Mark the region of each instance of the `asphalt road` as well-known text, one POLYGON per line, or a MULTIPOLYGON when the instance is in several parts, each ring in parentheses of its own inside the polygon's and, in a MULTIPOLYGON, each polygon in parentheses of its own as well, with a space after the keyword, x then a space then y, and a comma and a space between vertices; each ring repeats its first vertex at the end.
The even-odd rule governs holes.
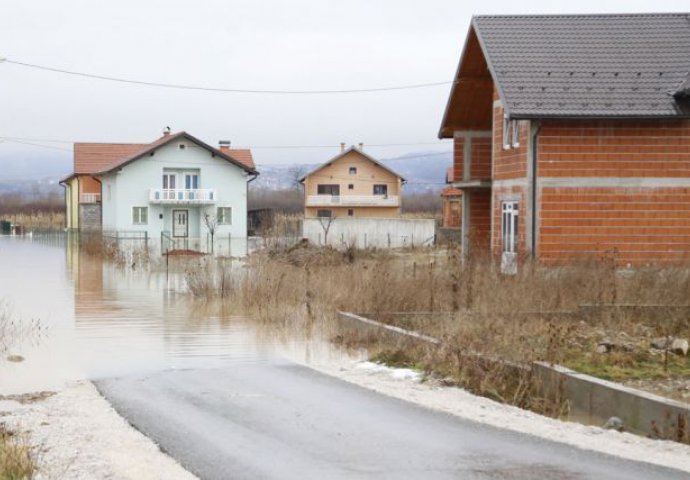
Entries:
POLYGON ((96 382, 98 389, 129 422, 156 442, 187 469, 204 479, 516 479, 524 480, 623 479, 627 480, 688 479, 688 474, 589 452, 560 444, 463 420, 382 395, 296 365, 241 365, 221 370, 175 370, 135 377, 115 378, 96 382))

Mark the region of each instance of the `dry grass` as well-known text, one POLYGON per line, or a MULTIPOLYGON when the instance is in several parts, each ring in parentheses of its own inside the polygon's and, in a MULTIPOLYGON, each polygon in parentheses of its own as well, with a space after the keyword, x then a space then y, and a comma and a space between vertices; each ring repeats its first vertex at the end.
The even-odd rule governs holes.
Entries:
POLYGON ((38 230, 57 230, 65 228, 65 216, 64 212, 56 211, 36 211, 38 212, 22 213, 10 213, 2 216, 3 219, 8 219, 12 224, 23 226, 27 231, 38 230))
POLYGON ((0 424, 0 480, 26 480, 34 478, 37 470, 37 463, 33 451, 26 438, 7 429, 4 424, 0 424))
MULTIPOLYGON (((536 398, 529 374, 514 366, 539 361, 558 363, 605 378, 647 378, 690 375, 690 358, 649 351, 649 343, 652 338, 669 335, 690 339, 690 267, 643 269, 632 272, 617 271, 611 258, 567 268, 547 268, 526 264, 515 277, 502 275, 493 262, 478 260, 462 265, 457 250, 419 250, 412 252, 382 252, 351 249, 345 252, 299 245, 288 248, 278 248, 252 256, 240 275, 231 274, 227 267, 220 274, 212 262, 189 276, 193 295, 206 299, 221 296, 234 306, 265 323, 296 328, 332 322, 338 310, 367 313, 371 317, 443 339, 443 348, 404 349, 406 361, 486 396, 554 415, 562 414, 560 403, 536 398), (597 344, 606 337, 621 345, 607 354, 596 353, 597 344), (649 308, 633 308, 629 305, 657 306, 649 308), (508 363, 485 361, 496 358, 508 363)), ((395 358, 400 347, 366 340, 372 355, 395 358)), ((346 333, 339 335, 341 342, 349 343, 346 333)))

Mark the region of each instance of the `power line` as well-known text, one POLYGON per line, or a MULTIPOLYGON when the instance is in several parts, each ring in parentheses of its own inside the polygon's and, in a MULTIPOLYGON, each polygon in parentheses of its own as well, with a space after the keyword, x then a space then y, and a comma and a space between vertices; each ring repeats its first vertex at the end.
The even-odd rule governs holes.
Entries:
MULTIPOLYGON (((43 145, 40 143, 56 143, 73 144, 78 142, 68 140, 48 139, 29 137, 22 137, 0 136, 1 139, 14 143, 30 145, 64 151, 71 152, 74 150, 48 145, 43 145)), ((333 149, 340 148, 340 145, 250 145, 243 145, 239 146, 232 146, 231 149, 249 149, 253 150, 270 149, 280 150, 301 149, 333 149)), ((442 145, 451 143, 447 141, 439 141, 435 142, 419 142, 397 143, 366 144, 366 148, 379 148, 388 147, 442 145)), ((431 153, 426 155, 444 154, 452 152, 439 152, 437 153, 431 153)), ((98 151, 90 154, 93 155, 99 155, 98 151)), ((148 144, 142 144, 143 149, 148 144)))
POLYGON ((7 59, 3 59, 2 63, 7 63, 27 68, 80 77, 114 82, 172 89, 204 91, 215 92, 251 94, 281 94, 290 95, 337 94, 370 93, 417 89, 449 85, 453 83, 449 81, 402 85, 397 86, 353 89, 302 90, 252 89, 230 88, 199 86, 191 85, 156 82, 116 77, 75 71, 7 59))

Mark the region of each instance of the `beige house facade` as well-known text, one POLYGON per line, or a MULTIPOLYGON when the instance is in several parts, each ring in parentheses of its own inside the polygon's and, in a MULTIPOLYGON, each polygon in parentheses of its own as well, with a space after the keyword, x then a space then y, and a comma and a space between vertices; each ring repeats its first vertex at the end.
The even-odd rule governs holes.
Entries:
POLYGON ((305 201, 305 218, 323 217, 340 218, 346 217, 373 218, 395 218, 401 215, 401 188, 405 179, 364 152, 362 148, 353 147, 343 150, 340 154, 306 175, 300 180, 304 187, 305 201))

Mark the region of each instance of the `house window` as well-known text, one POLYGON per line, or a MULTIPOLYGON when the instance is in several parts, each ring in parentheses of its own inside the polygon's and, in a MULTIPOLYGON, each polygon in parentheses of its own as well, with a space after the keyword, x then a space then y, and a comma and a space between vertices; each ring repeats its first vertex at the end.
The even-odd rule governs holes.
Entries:
POLYGON ((348 215, 349 217, 353 217, 354 215, 354 210, 352 209, 348 209, 348 215))
POLYGON ((348 190, 354 190, 354 184, 348 184, 348 190))
POLYGON ((136 207, 132 207, 132 220, 133 224, 138 225, 147 225, 148 221, 148 207, 138 207, 134 206, 136 207))
POLYGON ((511 123, 509 117, 506 115, 504 115, 503 122, 503 149, 509 149, 511 145, 511 139, 510 130, 511 123))
POLYGON ((520 146, 519 137, 519 125, 517 120, 512 120, 511 123, 511 145, 513 148, 517 148, 520 146))
POLYGON ((332 217, 332 211, 327 209, 321 209, 317 210, 317 217, 322 218, 328 218, 332 217))
POLYGON ((317 194, 322 195, 328 195, 339 196, 340 192, 340 186, 333 184, 317 184, 317 194))
POLYGON ((217 223, 221 225, 232 225, 232 207, 219 207, 217 210, 217 223))
POLYGON ((349 175, 356 175, 357 173, 357 167, 349 167, 349 175))
POLYGON ((387 195, 387 185, 385 184, 376 184, 374 185, 373 186, 373 194, 376 195, 387 195))
POLYGON ((503 127, 503 149, 517 148, 520 146, 519 137, 519 125, 517 120, 510 120, 509 116, 504 116, 503 127))
POLYGON ((506 202, 502 202, 502 220, 501 224, 502 234, 502 251, 505 253, 516 253, 518 237, 518 216, 519 206, 518 202, 512 201, 508 201, 506 202))
POLYGON ((175 189, 176 187, 176 174, 172 173, 165 173, 162 177, 162 188, 165 189, 175 189))

